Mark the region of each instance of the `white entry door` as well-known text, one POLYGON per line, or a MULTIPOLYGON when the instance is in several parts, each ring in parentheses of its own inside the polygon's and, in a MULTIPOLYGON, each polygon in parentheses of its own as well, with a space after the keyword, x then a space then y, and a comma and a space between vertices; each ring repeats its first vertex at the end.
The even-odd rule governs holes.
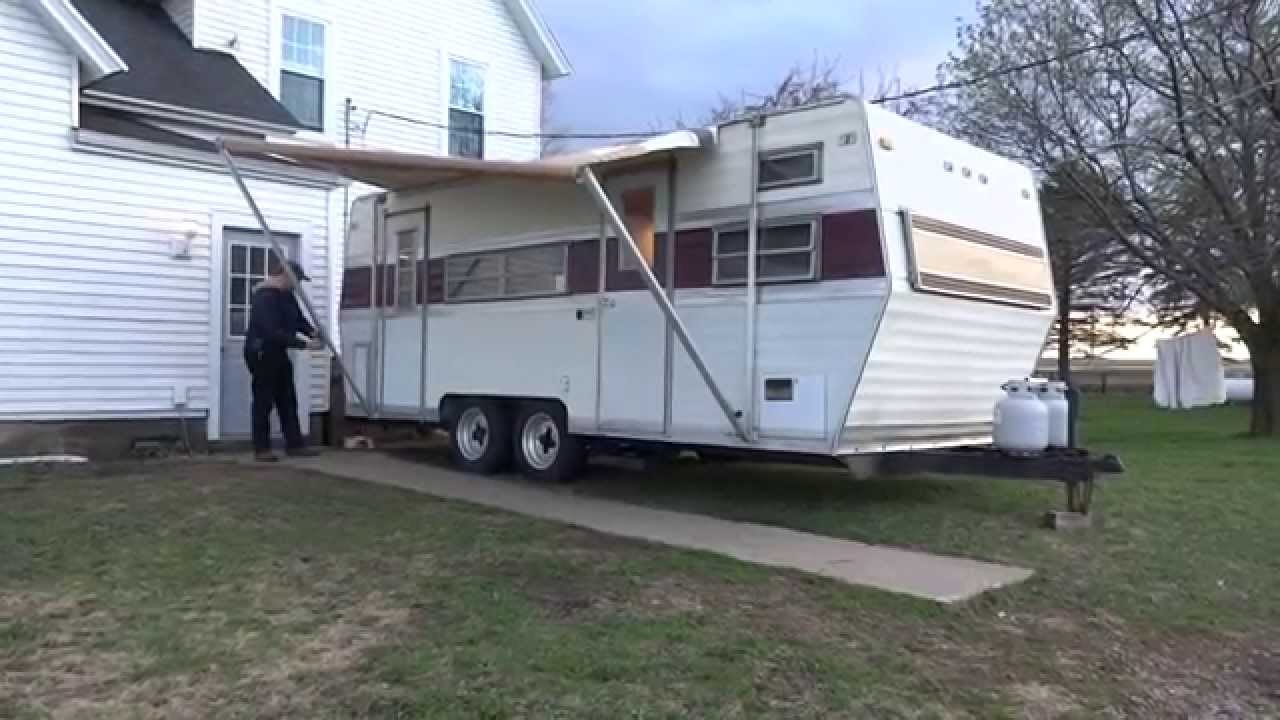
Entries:
MULTIPOLYGON (((637 260, 613 231, 608 233, 610 238, 604 257, 604 290, 601 294, 601 368, 599 424, 602 430, 660 433, 664 431, 666 380, 665 365, 666 319, 639 274, 637 260)), ((665 232, 667 213, 666 172, 647 172, 611 178, 608 184, 609 197, 625 220, 643 255, 641 260, 653 268, 662 282, 665 259, 657 234, 665 232)))
MULTIPOLYGON (((220 431, 224 439, 247 438, 251 432, 251 378, 244 359, 244 340, 248 325, 250 304, 253 291, 266 277, 269 265, 274 263, 274 251, 261 232, 245 229, 225 228, 223 232, 224 253, 221 361, 220 431)), ((300 423, 304 434, 308 434, 309 412, 307 353, 291 352, 298 395, 300 423)), ((298 236, 275 234, 292 258, 297 256, 298 236)), ((273 437, 280 434, 278 419, 273 412, 272 419, 273 437)))

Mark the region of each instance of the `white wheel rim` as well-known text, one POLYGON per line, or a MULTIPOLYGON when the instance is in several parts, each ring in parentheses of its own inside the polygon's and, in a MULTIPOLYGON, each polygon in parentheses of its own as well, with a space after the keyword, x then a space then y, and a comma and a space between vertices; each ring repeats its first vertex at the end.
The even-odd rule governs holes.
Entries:
POLYGON ((561 446, 560 432, 554 419, 547 412, 538 412, 531 415, 524 424, 521 430, 520 445, 525 459, 529 466, 540 471, 550 468, 556 460, 561 446))
POLYGON ((488 420, 481 408, 471 407, 466 410, 459 419, 456 430, 457 443, 460 454, 468 461, 477 461, 483 457, 488 447, 490 436, 488 420))

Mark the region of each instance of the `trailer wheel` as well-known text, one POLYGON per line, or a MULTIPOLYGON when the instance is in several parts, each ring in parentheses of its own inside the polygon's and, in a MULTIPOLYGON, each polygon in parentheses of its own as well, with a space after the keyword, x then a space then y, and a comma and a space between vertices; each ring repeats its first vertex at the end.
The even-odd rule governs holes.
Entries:
POLYGON ((470 399, 459 401, 456 418, 450 430, 450 449, 453 462, 466 471, 484 474, 492 474, 505 469, 509 465, 512 447, 508 417, 501 405, 490 400, 470 399))
POLYGON ((514 427, 515 440, 514 445, 516 462, 522 473, 533 480, 562 483, 571 481, 581 469, 585 456, 585 450, 580 440, 568 433, 564 411, 559 407, 546 402, 526 406, 519 415, 514 427))

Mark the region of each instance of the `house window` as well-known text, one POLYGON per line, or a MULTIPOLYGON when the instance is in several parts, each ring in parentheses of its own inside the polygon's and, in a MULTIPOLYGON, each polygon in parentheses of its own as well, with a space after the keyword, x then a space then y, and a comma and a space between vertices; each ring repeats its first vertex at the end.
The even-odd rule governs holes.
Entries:
POLYGON ((325 84, 325 28, 323 24, 284 14, 282 18, 281 53, 280 101, 305 128, 320 131, 324 130, 325 84))
POLYGON ((413 309, 416 304, 416 288, 417 246, 418 232, 415 228, 397 232, 396 280, 396 308, 401 309, 413 309))
MULTIPOLYGON (((625 224, 634 239, 644 261, 651 268, 654 262, 656 243, 656 222, 655 217, 656 197, 654 187, 644 187, 623 192, 621 197, 625 224)), ((625 271, 634 271, 640 268, 633 253, 623 245, 619 247, 619 269, 625 271)))
POLYGON ((482 158, 484 153, 484 105, 485 83, 484 70, 480 66, 456 60, 450 62, 448 131, 449 135, 449 154, 453 156, 476 158, 482 158))
POLYGON ((448 257, 445 264, 445 300, 450 302, 530 297, 563 294, 566 290, 567 245, 557 244, 448 257))
POLYGON ((760 154, 758 184, 759 190, 763 190, 817 183, 822 181, 822 143, 767 151, 760 154))
MULTIPOLYGON (((816 274, 817 220, 802 221, 784 221, 761 227, 757 251, 757 281, 762 282, 777 282, 815 279, 816 274)), ((713 280, 715 284, 741 284, 746 282, 748 234, 746 227, 717 229, 715 234, 713 280)))

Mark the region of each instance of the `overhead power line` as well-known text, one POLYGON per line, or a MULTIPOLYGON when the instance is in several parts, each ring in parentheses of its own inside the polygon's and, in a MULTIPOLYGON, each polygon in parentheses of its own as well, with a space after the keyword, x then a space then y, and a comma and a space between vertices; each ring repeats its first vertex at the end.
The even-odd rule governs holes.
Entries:
MULTIPOLYGON (((912 99, 926 95, 984 84, 991 81, 1021 72, 1073 59, 1090 53, 1108 49, 1116 49, 1145 37, 1148 34, 1144 31, 1136 31, 1112 40, 1086 45, 1071 49, 1057 55, 1000 67, 974 77, 934 85, 878 98, 871 102, 878 104, 912 99)), ((1242 6, 1253 4, 1254 0, 1235 0, 1220 7, 1187 18, 1184 23, 1188 24, 1202 22, 1220 14, 1242 6)))
MULTIPOLYGON (((1144 31, 1136 31, 1111 40, 1080 46, 1055 55, 1004 66, 976 76, 906 91, 873 99, 871 103, 880 104, 912 99, 942 92, 976 86, 1029 70, 1071 60, 1089 53, 1118 48, 1141 39, 1148 34, 1144 31)), ((519 139, 610 140, 645 139, 683 128, 670 128, 642 131, 590 132, 533 132, 483 129, 479 135, 519 139)), ((359 109, 367 113, 365 130, 371 117, 379 116, 424 127, 446 130, 450 127, 445 123, 415 118, 383 110, 352 106, 353 110, 359 109)), ((1254 4, 1255 0, 1235 0, 1183 20, 1185 24, 1199 23, 1237 8, 1254 4)))

